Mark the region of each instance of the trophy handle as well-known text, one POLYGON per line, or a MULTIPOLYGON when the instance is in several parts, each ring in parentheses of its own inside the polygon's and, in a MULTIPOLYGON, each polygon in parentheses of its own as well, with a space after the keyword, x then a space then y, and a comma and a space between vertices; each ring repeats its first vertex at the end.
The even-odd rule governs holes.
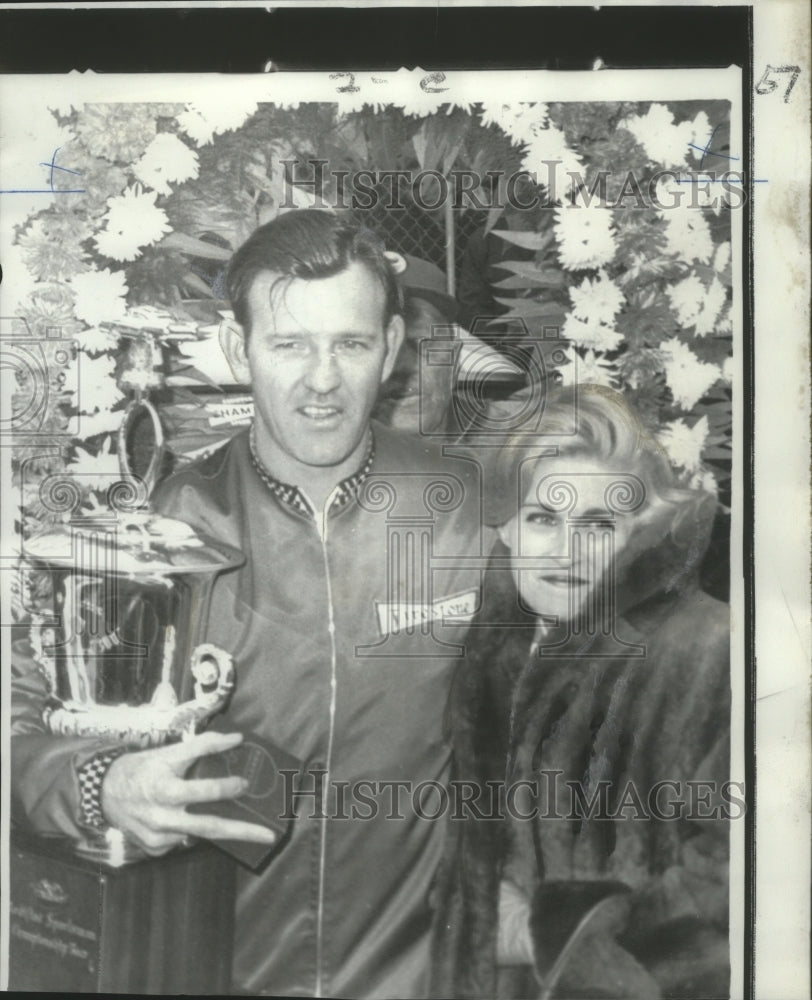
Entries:
POLYGON ((163 429, 156 409, 140 389, 136 389, 135 398, 127 405, 118 433, 118 454, 121 471, 124 476, 134 476, 127 452, 127 446, 129 435, 137 414, 143 409, 150 417, 155 437, 155 446, 147 469, 142 478, 146 486, 147 493, 151 494, 157 480, 165 450, 163 429))
POLYGON ((150 703, 145 705, 102 705, 50 699, 42 717, 52 733, 65 736, 92 735, 117 738, 131 746, 142 748, 159 746, 174 738, 187 739, 194 735, 212 716, 224 708, 234 688, 235 669, 232 657, 226 651, 209 642, 194 647, 190 662, 190 668, 194 681, 194 698, 180 704, 170 683, 166 681, 159 684, 150 703))
POLYGON ((232 657, 225 650, 211 643, 203 643, 194 648, 190 662, 190 670, 194 680, 194 697, 178 706, 171 728, 185 739, 194 735, 209 718, 224 708, 233 690, 235 670, 232 657))

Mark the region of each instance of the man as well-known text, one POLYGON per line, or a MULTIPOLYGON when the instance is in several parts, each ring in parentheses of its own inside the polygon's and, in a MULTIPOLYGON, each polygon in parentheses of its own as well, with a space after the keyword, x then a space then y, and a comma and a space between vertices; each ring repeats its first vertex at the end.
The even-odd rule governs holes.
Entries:
POLYGON ((400 274, 400 282, 404 290, 405 335, 392 372, 382 386, 374 415, 376 419, 390 427, 425 435, 444 434, 453 422, 450 414, 456 369, 453 342, 457 303, 447 292, 444 274, 435 264, 408 255, 404 258, 405 268, 400 274), (431 359, 421 352, 421 341, 428 341, 435 358, 431 359), (443 362, 431 364, 431 360, 443 362))
POLYGON ((503 431, 512 414, 504 415, 495 401, 510 388, 523 383, 521 369, 483 341, 455 325, 459 310, 456 300, 447 293, 445 275, 435 264, 406 254, 397 273, 404 293, 405 335, 391 374, 382 386, 374 413, 375 419, 390 427, 435 439, 454 443, 476 431, 482 424, 503 431))
MULTIPOLYGON (((290 839, 260 874, 239 869, 233 988, 242 993, 298 996, 415 997, 425 996, 430 919, 428 892, 443 843, 444 823, 424 818, 436 809, 411 795, 416 786, 437 793, 448 775, 449 751, 441 735, 447 690, 477 598, 480 576, 470 557, 482 555, 474 465, 445 459, 422 441, 369 423, 379 385, 391 372, 403 334, 398 285, 382 246, 370 231, 349 226, 332 213, 310 210, 288 213, 259 229, 234 256, 227 279, 235 320, 222 329, 222 345, 237 378, 252 383, 256 407, 254 424, 209 458, 169 479, 153 498, 158 509, 243 550, 246 566, 218 578, 206 637, 234 655, 238 681, 226 715, 228 724, 268 739, 311 765, 290 839)), ((195 837, 271 840, 263 828, 185 811, 186 804, 237 797, 244 787, 240 778, 183 780, 193 759, 232 746, 239 737, 208 732, 183 744, 127 754, 97 741, 55 740, 45 734, 37 710, 37 681, 22 677, 14 743, 15 807, 42 831, 67 833, 102 819, 155 855, 195 837), (95 818, 83 808, 78 785, 89 768, 101 790, 95 818)))

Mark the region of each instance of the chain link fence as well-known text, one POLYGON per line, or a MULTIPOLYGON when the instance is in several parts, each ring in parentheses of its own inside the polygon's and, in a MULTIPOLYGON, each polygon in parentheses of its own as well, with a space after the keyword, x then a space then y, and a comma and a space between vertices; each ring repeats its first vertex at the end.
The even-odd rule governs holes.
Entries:
POLYGON ((423 259, 440 268, 446 275, 447 287, 450 294, 454 293, 467 242, 476 231, 484 229, 488 212, 470 209, 462 210, 444 207, 432 210, 416 203, 412 197, 410 187, 404 184, 396 199, 391 199, 391 192, 379 188, 379 196, 372 207, 354 210, 356 220, 380 235, 389 249, 423 259))

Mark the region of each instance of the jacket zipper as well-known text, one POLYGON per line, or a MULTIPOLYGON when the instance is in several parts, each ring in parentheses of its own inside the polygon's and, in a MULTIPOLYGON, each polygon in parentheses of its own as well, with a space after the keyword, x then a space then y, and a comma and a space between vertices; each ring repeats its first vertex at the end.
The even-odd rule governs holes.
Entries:
MULTIPOLYGON (((327 547, 328 527, 328 513, 337 491, 337 487, 325 501, 320 517, 314 513, 314 518, 322 549, 326 585, 328 609, 328 631, 330 638, 330 693, 328 738, 325 765, 326 774, 327 800, 328 806, 333 752, 337 689, 337 658, 333 601, 330 570, 327 547)), ((324 896, 324 889, 326 864, 327 820, 328 813, 326 809, 321 819, 316 926, 316 972, 315 997, 323 997, 323 980, 322 971, 324 896)))

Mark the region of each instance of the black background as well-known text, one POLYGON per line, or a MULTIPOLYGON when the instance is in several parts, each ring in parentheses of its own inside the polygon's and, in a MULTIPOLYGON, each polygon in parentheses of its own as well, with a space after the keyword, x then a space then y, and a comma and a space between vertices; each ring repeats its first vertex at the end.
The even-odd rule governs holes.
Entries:
POLYGON ((533 7, 340 9, 336 7, 278 8, 269 14, 263 8, 81 9, 33 10, 20 7, 0 12, 0 71, 7 73, 36 73, 91 69, 97 72, 259 72, 270 59, 278 69, 378 69, 421 66, 426 69, 589 69, 598 57, 609 67, 718 67, 749 62, 750 9, 745 7, 645 7, 579 8, 533 7))

